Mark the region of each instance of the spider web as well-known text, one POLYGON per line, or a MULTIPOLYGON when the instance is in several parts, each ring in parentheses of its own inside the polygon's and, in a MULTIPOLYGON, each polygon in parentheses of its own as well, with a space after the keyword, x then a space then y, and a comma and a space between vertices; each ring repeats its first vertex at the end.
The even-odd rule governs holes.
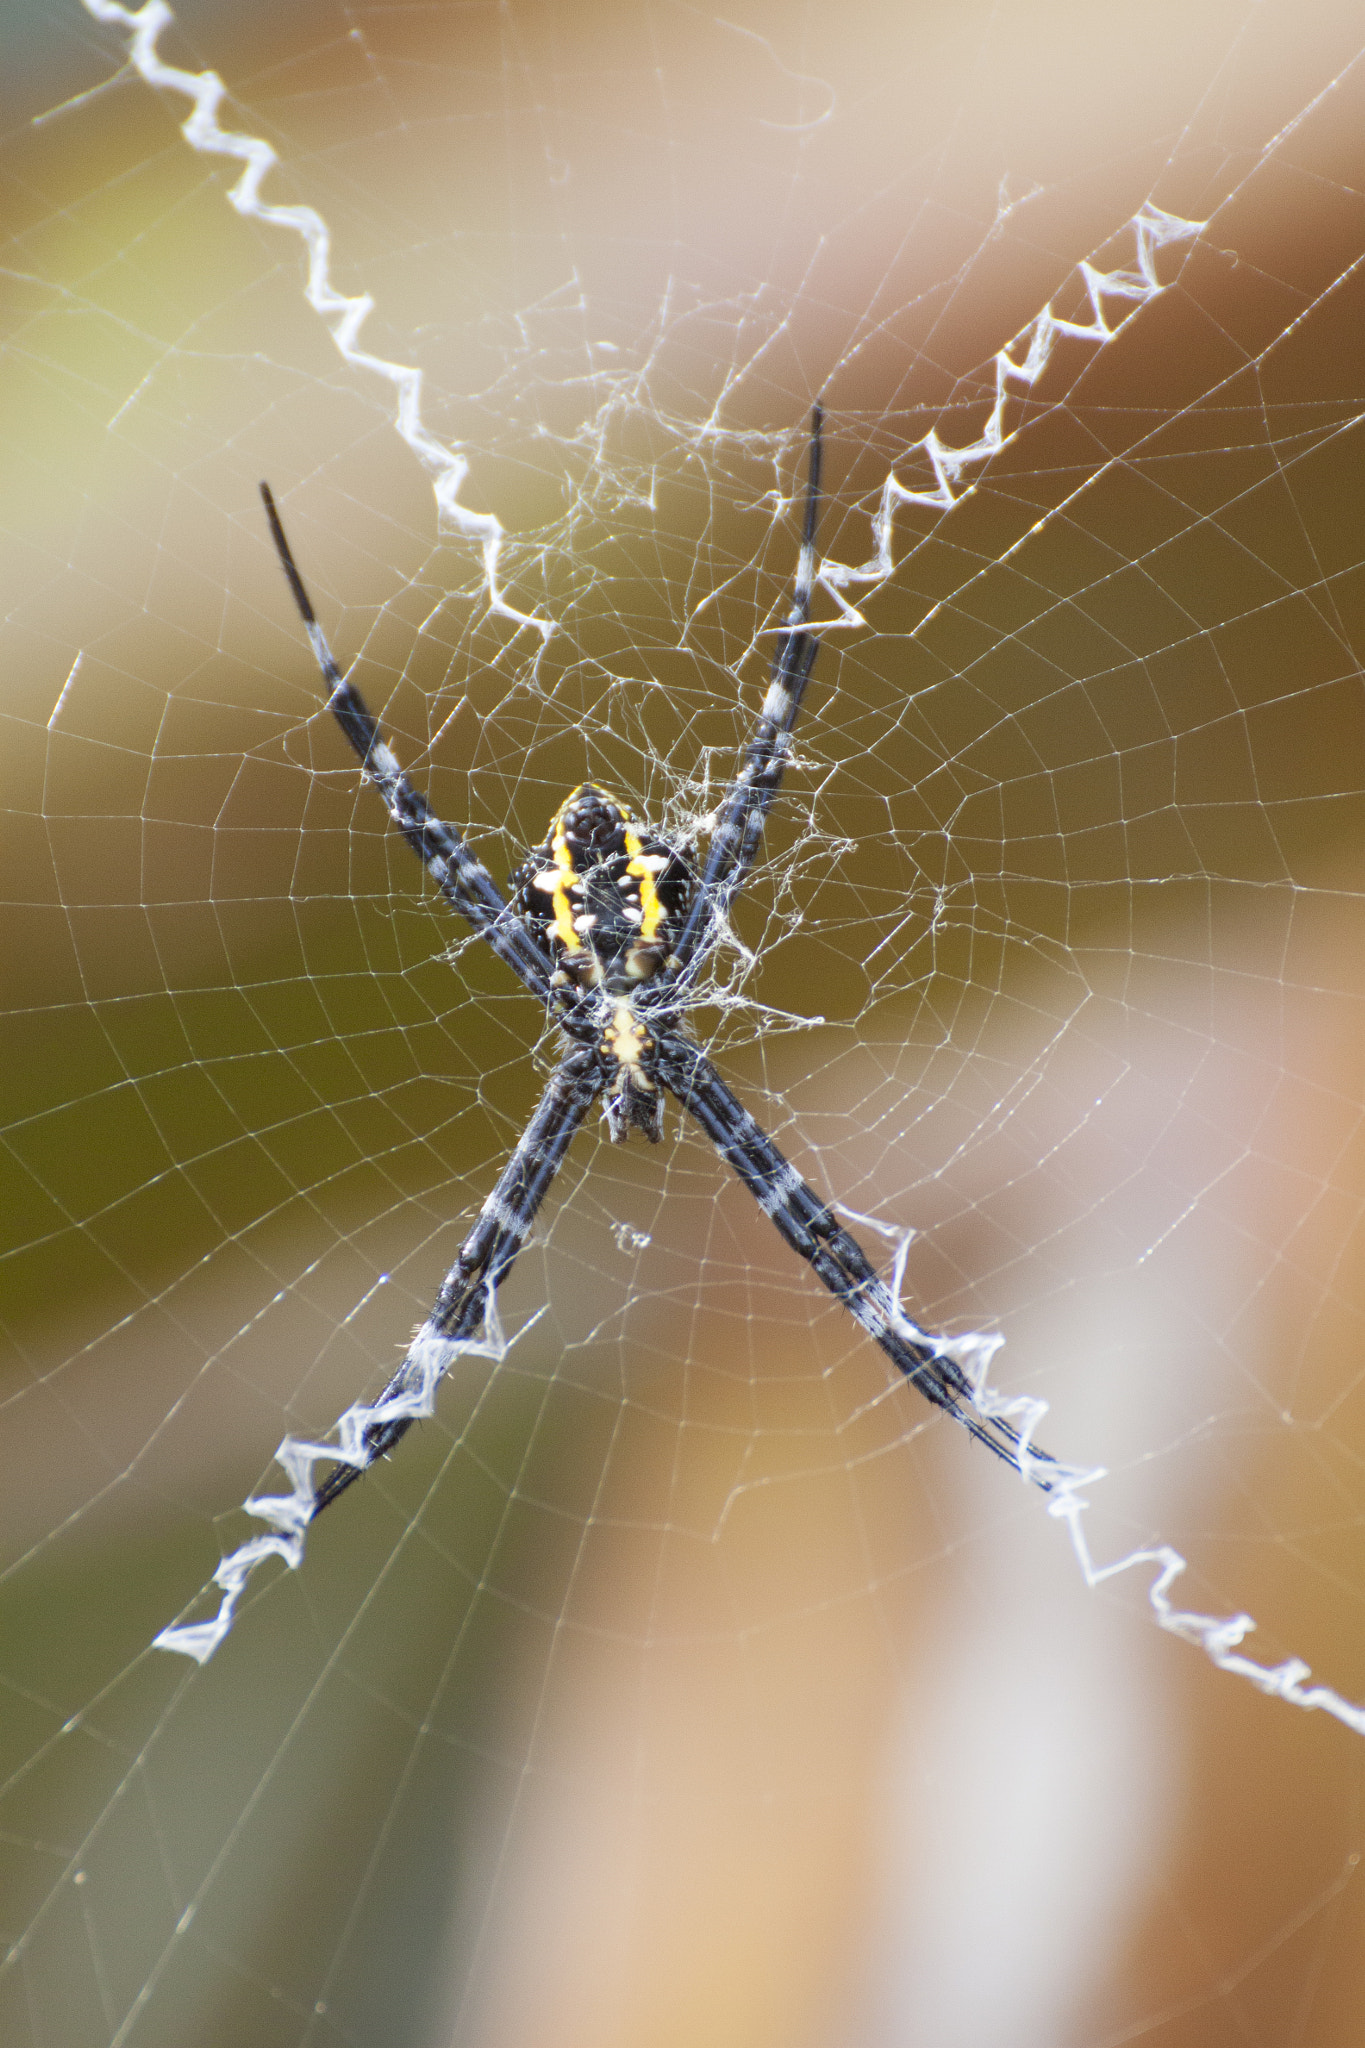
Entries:
POLYGON ((624 9, 165 6, 46 0, 7 78, 7 734, 13 978, 7 1143, 3 2040, 24 2044, 789 2040, 852 2043, 1354 2041, 1358 2029, 1365 1289, 1361 1255, 1362 387, 1365 66, 1351 13, 1270 5, 1177 10, 624 9), (436 901, 333 728, 258 512, 257 479, 271 480, 326 629, 415 781, 503 880, 575 782, 600 779, 672 836, 705 827, 752 724, 794 573, 804 443, 815 398, 828 408, 815 680, 761 860, 690 1020, 745 1103, 883 1263, 909 1316, 944 1337, 1071 1476, 1050 1504, 930 1412, 791 1256, 676 1107, 659 1150, 580 1135, 483 1342, 437 1389, 432 1417, 303 1539, 275 1446, 321 1444, 388 1376, 527 1116, 555 1047, 524 993, 436 901))

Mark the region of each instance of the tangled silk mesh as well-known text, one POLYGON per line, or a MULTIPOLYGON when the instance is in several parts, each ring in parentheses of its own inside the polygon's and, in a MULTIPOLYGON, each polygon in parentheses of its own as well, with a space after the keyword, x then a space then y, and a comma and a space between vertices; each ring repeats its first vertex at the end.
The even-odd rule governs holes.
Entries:
MULTIPOLYGON (((589 58, 533 13, 463 19, 460 37, 380 11, 231 29, 257 86, 222 84, 212 17, 84 0, 83 76, 14 133, 30 152, 12 360, 87 437, 64 497, 33 458, 12 614, 34 701, 15 710, 14 811, 32 827, 19 1051, 37 1081, 13 1120, 17 1205, 10 1924, 6 2040, 213 2040, 228 1983, 236 2039, 522 2038, 516 1844, 540 1778, 613 1802, 545 1705, 566 1641, 628 1652, 766 1641, 775 1616, 873 1610, 885 1645, 918 1577, 973 1543, 1060 1523, 1086 1588, 1136 1589, 1159 1626, 1259 1692, 1365 1734, 1359 1607, 1362 722, 1355 613, 1365 547, 1359 472, 1363 68, 1345 23, 1305 46, 1266 8, 1215 24, 1152 142, 1120 112, 1032 185, 954 154, 995 94, 1027 100, 983 17, 935 142, 841 187, 870 72, 797 55, 768 21, 659 26, 653 142, 690 196, 713 146, 686 117, 717 38, 731 65, 713 103, 753 145, 772 266, 740 289, 719 254, 652 217, 582 84, 589 58), (600 778, 672 838, 706 832, 753 719, 794 574, 803 436, 816 397, 828 408, 815 681, 760 866, 711 964, 691 1023, 754 1112, 883 1265, 908 1333, 932 1338, 1022 1445, 1019 1476, 974 1458, 813 1290, 692 1134, 617 1155, 585 1135, 479 1337, 414 1347, 399 1404, 374 1402, 529 1110, 554 1034, 433 896, 333 733, 252 503, 258 474, 273 482, 328 633, 413 778, 503 880, 575 782, 600 778), (448 247, 425 156, 454 148, 496 76, 505 152, 459 159, 483 188, 448 247), (424 1424, 305 1540, 317 1477, 395 1412, 424 1424), (475 1875, 421 1840, 422 1787, 448 1756, 475 1875), (660 1593, 673 1550, 708 1558, 728 1620, 660 1593), (842 1572, 792 1547, 832 1489, 853 1532, 842 1572), (342 1831, 334 1885, 290 1821, 314 1786, 342 1831), (241 1899, 309 1872, 298 1949, 241 1899), (790 1566, 765 1608, 734 1559, 761 1528, 790 1566), (355 1799, 336 1772, 370 1718, 393 1752, 355 1799), (57 169, 89 151, 101 196, 63 194, 57 169), (616 1605, 601 1586, 654 1569, 654 1593, 616 1605), (578 201, 606 133, 608 205, 578 201), (465 1694, 507 1688, 507 1725, 465 1694)), ((1009 1997, 982 2010, 949 1934, 911 1964, 869 1908, 871 1958, 826 2031, 850 2039, 1057 2039, 1085 1989, 1013 1902, 1009 1997)), ((649 2032, 632 2003, 641 1879, 590 1974, 626 2039, 649 2032)), ((1233 1977, 1209 1963, 1184 1995, 1199 2027, 1235 2027, 1233 1977)), ((1045 1723, 1093 1649, 1040 1649, 1045 1723)), ((1004 1603, 1038 1633, 1055 1547, 1004 1603)), ((945 1653, 937 1742, 971 1747, 954 1695, 945 1653)), ((1124 2023, 1166 2040, 1147 1986, 1124 2023)), ((973 1877, 962 1910, 1005 1953, 973 1877)), ((759 1753, 768 1716, 751 1703, 738 1720, 759 1753)))

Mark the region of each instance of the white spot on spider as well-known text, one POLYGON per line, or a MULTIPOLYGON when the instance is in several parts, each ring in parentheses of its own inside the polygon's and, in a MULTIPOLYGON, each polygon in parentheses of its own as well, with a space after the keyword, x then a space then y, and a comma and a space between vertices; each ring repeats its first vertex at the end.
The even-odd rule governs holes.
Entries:
POLYGON ((526 1220, 514 1211, 498 1195, 494 1194, 489 1196, 483 1205, 481 1215, 493 1217, 504 1231, 514 1234, 523 1234, 526 1227, 526 1220))
POLYGON ((850 1299, 849 1304, 856 1320, 875 1338, 880 1338, 889 1329, 891 1320, 881 1302, 871 1292, 865 1292, 854 1299, 850 1299))
POLYGON ((800 1175, 790 1164, 785 1163, 759 1201, 764 1213, 772 1217, 785 1206, 790 1197, 799 1192, 803 1185, 800 1175))

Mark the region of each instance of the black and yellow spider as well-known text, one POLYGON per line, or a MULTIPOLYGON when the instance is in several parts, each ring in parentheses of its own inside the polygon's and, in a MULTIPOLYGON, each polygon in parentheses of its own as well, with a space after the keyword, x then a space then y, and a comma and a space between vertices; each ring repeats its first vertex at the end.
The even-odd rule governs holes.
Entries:
POLYGON ((1051 1459, 1024 1444, 1008 1422, 976 1407, 972 1385, 945 1345, 910 1322, 862 1249, 743 1107, 683 1024, 688 994, 754 862, 819 646, 810 624, 820 492, 822 413, 813 412, 803 532, 791 611, 779 638, 764 704, 737 774, 719 806, 704 863, 649 833, 617 798, 593 784, 582 784, 559 807, 545 841, 511 877, 509 901, 455 829, 435 818, 382 737, 377 722, 334 661, 291 553, 268 485, 260 486, 276 547, 328 690, 330 708, 397 826, 445 897, 543 1005, 564 1037, 563 1051, 533 1115, 440 1288, 434 1306, 377 1402, 352 1412, 332 1469, 312 1495, 314 1517, 429 1411, 436 1380, 490 1319, 497 1291, 528 1236, 540 1205, 590 1107, 602 1097, 611 1139, 623 1142, 634 1128, 654 1142, 661 1136, 665 1094, 672 1094, 698 1123, 789 1244, 917 1389, 1046 1490, 1051 1459))

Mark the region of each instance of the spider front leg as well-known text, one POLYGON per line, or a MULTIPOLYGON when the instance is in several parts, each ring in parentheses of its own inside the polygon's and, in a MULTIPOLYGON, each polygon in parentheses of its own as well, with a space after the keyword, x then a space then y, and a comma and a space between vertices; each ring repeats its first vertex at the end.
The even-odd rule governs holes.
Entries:
POLYGON ((756 859, 767 817, 784 774, 791 739, 820 642, 808 629, 816 566, 815 544, 820 503, 823 411, 818 403, 813 409, 804 520, 793 601, 772 665, 768 688, 756 730, 747 747, 741 766, 721 805, 698 890, 675 948, 676 974, 682 974, 705 954, 756 859))
POLYGON ((482 1329, 497 1291, 526 1240, 543 1199, 591 1105, 603 1090, 609 1071, 600 1056, 585 1046, 565 1053, 529 1123, 445 1279, 429 1317, 416 1334, 403 1361, 373 1406, 352 1412, 352 1429, 342 1428, 347 1457, 335 1465, 313 1496, 313 1519, 377 1459, 393 1449, 415 1420, 431 1414, 435 1385, 466 1340, 482 1329))
POLYGON ((555 1001, 552 962, 533 932, 512 916, 496 884, 456 829, 435 817, 423 796, 412 786, 354 685, 343 676, 323 634, 286 537, 270 488, 262 481, 260 490, 277 553, 329 693, 328 706, 361 762, 363 772, 382 797, 393 822, 422 862, 443 895, 537 998, 549 1006, 555 1001))

